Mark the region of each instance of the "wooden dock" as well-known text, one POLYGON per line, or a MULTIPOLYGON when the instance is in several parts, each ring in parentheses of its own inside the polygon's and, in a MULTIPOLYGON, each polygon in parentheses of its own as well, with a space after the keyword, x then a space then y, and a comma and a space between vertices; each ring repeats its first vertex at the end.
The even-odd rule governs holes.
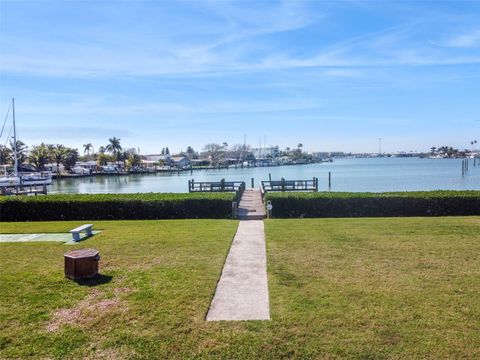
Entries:
POLYGON ((15 195, 33 195, 35 196, 40 194, 43 195, 47 195, 47 185, 19 185, 17 186, 0 187, 0 195, 6 196, 15 195))
POLYGON ((262 192, 264 193, 268 192, 283 191, 281 192, 290 191, 311 191, 318 192, 318 178, 314 177, 313 179, 309 180, 286 180, 283 178, 278 181, 261 181, 262 192))

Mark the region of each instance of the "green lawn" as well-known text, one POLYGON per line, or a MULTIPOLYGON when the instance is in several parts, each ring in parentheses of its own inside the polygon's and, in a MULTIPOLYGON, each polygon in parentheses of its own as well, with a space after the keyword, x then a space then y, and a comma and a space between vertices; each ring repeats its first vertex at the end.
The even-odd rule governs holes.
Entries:
MULTIPOLYGON (((336 358, 479 358, 480 352, 480 217, 453 217, 447 218, 335 219, 266 220, 271 321, 205 323, 204 319, 237 225, 237 221, 221 220, 134 221, 95 221, 95 228, 103 230, 100 234, 75 246, 47 243, 0 244, 0 358, 146 358, 336 358), (63 252, 80 247, 94 247, 102 253, 101 269, 105 282, 96 286, 82 286, 63 278, 63 252)), ((80 222, 53 222, 49 223, 0 223, 0 232, 66 232, 80 222)))
POLYGON ((290 346, 293 354, 303 357, 320 357, 329 354, 333 356, 368 359, 383 358, 480 358, 480 217, 450 217, 443 218, 317 219, 268 221, 266 226, 268 237, 270 299, 273 318, 285 339, 289 339, 290 345, 282 345, 284 353, 290 346))

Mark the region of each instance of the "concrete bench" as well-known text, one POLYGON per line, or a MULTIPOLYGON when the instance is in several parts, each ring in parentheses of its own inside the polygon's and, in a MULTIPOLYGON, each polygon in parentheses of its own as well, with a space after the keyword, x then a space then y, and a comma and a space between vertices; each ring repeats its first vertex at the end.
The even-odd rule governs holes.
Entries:
POLYGON ((73 241, 80 241, 80 233, 83 231, 85 231, 86 235, 88 236, 92 235, 92 230, 93 224, 85 224, 83 225, 78 227, 74 229, 70 230, 71 235, 72 233, 73 241))

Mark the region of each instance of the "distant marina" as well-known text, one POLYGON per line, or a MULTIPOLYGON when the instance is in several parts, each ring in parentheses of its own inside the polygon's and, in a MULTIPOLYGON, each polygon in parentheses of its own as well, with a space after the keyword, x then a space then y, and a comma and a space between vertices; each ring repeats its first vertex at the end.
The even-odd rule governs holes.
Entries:
POLYGON ((319 180, 319 191, 328 191, 328 173, 331 173, 332 183, 330 191, 374 192, 397 191, 458 190, 480 190, 480 162, 473 166, 473 159, 469 160, 470 167, 469 172, 462 177, 462 159, 424 159, 411 157, 403 158, 353 158, 337 159, 331 163, 266 167, 225 168, 194 171, 193 174, 189 171, 111 176, 71 178, 56 179, 49 188, 49 193, 118 193, 173 192, 177 193, 188 192, 188 181, 193 178, 197 181, 218 181, 222 179, 229 181, 244 181, 249 188, 253 179, 255 187, 259 186, 260 181, 270 179, 310 179, 316 176, 319 180))

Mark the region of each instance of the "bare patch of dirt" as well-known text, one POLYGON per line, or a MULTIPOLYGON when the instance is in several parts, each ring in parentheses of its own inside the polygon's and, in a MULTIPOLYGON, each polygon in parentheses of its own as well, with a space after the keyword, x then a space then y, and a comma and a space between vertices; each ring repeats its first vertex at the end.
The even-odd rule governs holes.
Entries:
POLYGON ((120 288, 116 288, 115 287, 114 292, 116 295, 129 293, 132 292, 132 289, 124 287, 120 288))
POLYGON ((82 300, 73 308, 64 309, 60 309, 55 312, 52 319, 48 324, 46 330, 49 332, 54 332, 59 330, 61 326, 69 324, 70 325, 76 324, 79 325, 84 325, 92 322, 106 313, 120 308, 121 302, 120 295, 132 291, 128 288, 118 288, 114 290, 115 298, 103 299, 104 293, 96 289, 94 289, 82 300))
POLYGON ((54 332, 58 330, 61 325, 68 324, 72 324, 76 322, 81 316, 81 309, 77 308, 73 309, 61 309, 57 311, 54 315, 54 319, 47 325, 47 332, 54 332))
POLYGON ((107 360, 112 360, 132 358, 137 358, 135 351, 126 347, 120 347, 122 348, 115 347, 117 348, 105 348, 107 349, 102 348, 98 349, 92 354, 84 358, 84 360, 90 359, 94 360, 98 359, 107 360))

